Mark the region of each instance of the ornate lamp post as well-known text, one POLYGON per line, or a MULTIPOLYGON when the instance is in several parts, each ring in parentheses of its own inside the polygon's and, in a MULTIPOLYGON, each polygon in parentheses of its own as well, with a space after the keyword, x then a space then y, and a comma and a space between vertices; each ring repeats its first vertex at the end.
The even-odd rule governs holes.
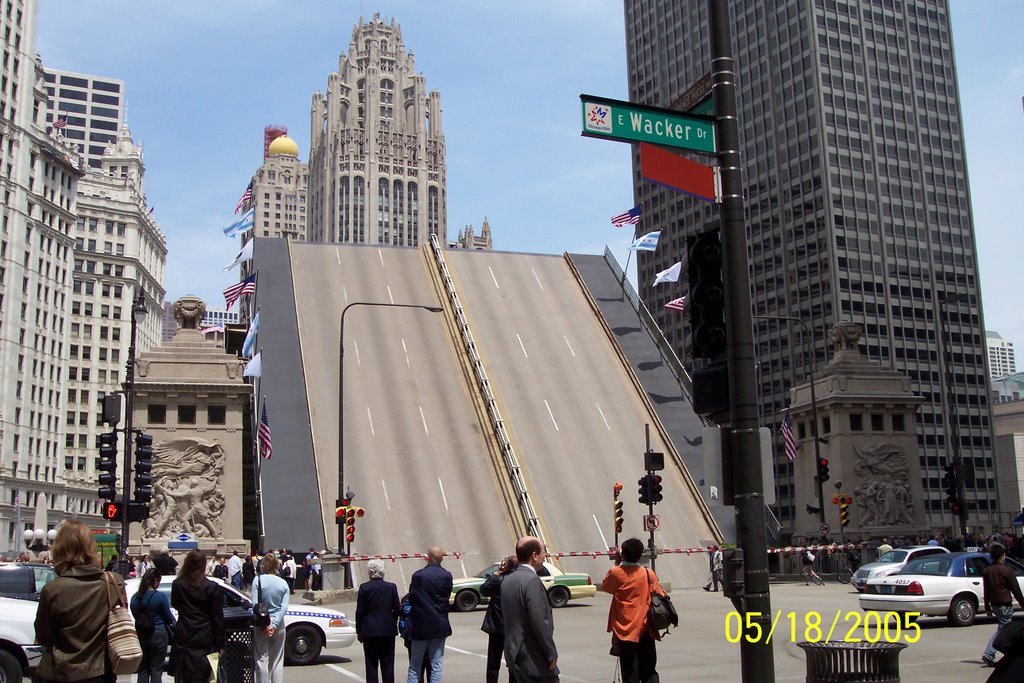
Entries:
POLYGON ((120 552, 120 569, 123 576, 127 577, 129 570, 128 554, 130 519, 129 477, 131 470, 131 460, 133 429, 133 411, 135 384, 135 369, 137 328, 143 322, 148 311, 145 298, 145 294, 140 285, 133 303, 130 331, 130 343, 123 387, 126 399, 123 461, 121 547, 120 552))
POLYGON ((27 549, 37 555, 49 549, 56 535, 56 529, 52 528, 45 532, 42 528, 37 528, 33 530, 27 529, 23 532, 23 539, 27 549))

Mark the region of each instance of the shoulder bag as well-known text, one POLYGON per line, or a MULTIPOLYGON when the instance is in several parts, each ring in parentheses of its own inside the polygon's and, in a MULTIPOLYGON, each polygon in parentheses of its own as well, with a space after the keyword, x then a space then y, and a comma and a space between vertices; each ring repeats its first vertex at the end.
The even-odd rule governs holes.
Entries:
POLYGON ((261 594, 262 575, 256 579, 257 593, 257 601, 254 607, 254 623, 257 628, 265 628, 271 626, 271 617, 269 609, 266 605, 262 603, 261 594))
POLYGON ((108 573, 104 572, 104 578, 108 607, 106 644, 108 658, 116 675, 136 673, 142 660, 142 651, 137 633, 133 624, 130 613, 117 590, 117 586, 108 573))
POLYGON ((654 592, 650 571, 646 569, 648 578, 650 597, 650 601, 648 613, 648 626, 656 632, 664 631, 668 632, 670 626, 678 626, 678 615, 669 596, 654 592))

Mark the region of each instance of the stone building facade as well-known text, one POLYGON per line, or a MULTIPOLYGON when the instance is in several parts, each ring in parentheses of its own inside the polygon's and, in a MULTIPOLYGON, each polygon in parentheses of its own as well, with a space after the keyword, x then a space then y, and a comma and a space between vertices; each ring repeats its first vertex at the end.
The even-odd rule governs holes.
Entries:
POLYGON ((270 141, 264 163, 252 178, 253 190, 254 226, 253 231, 242 238, 246 240, 252 236, 281 238, 306 241, 308 166, 298 159, 299 146, 285 134, 270 141))

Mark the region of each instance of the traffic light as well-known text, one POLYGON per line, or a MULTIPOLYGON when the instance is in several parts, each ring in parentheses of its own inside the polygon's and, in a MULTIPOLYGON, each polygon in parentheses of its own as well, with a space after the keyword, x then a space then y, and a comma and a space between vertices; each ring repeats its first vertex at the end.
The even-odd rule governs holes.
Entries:
POLYGON ((649 485, 650 481, 648 475, 645 475, 638 480, 638 502, 646 505, 651 503, 651 495, 649 485))
POLYGON ((624 521, 623 504, 621 500, 614 500, 614 525, 616 533, 622 533, 624 521))
POLYGON ((650 482, 649 488, 651 501, 653 504, 657 504, 663 500, 662 489, 662 478, 660 475, 650 474, 648 475, 650 482))
POLYGON ((123 512, 121 503, 112 501, 103 504, 102 509, 102 516, 109 521, 121 521, 123 512))
POLYGON ((959 515, 963 505, 959 498, 959 492, 956 463, 949 463, 944 466, 944 474, 942 482, 945 490, 946 496, 945 502, 954 515, 959 515))
POLYGON ((687 270, 689 286, 688 306, 692 338, 693 358, 713 359, 725 353, 727 342, 725 315, 725 296, 722 266, 723 256, 720 231, 716 229, 687 238, 687 270))
POLYGON ((135 502, 148 505, 152 498, 152 461, 153 451, 152 447, 153 437, 140 431, 136 436, 135 443, 134 486, 135 486, 133 498, 135 502))
POLYGON ((336 508, 336 523, 342 526, 345 522, 347 509, 347 501, 343 501, 346 505, 340 506, 336 508))
POLYGON ((833 504, 839 505, 840 501, 840 496, 836 495, 834 495, 832 499, 833 504))
POLYGON ((827 458, 820 458, 818 461, 818 471, 819 481, 823 483, 828 481, 830 477, 829 470, 829 462, 827 458))
POLYGON ((101 499, 112 501, 116 498, 117 468, 118 434, 117 430, 106 433, 102 433, 96 438, 99 450, 99 456, 96 461, 96 468, 99 472, 98 479, 99 486, 98 495, 101 499))
POLYGON ((849 524, 849 513, 848 508, 852 501, 852 497, 848 496, 839 496, 839 513, 841 527, 847 527, 849 524))

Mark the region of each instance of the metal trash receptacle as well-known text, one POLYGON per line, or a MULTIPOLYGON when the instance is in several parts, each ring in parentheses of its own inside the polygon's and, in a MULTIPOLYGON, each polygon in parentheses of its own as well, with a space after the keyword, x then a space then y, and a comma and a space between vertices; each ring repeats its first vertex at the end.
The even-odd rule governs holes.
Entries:
POLYGON ((255 677, 254 642, 253 619, 251 615, 225 617, 225 648, 219 660, 217 676, 218 683, 254 683, 255 677))
POLYGON ((806 683, 900 683, 899 660, 900 652, 908 646, 904 643, 880 643, 802 642, 797 644, 806 652, 806 683))

